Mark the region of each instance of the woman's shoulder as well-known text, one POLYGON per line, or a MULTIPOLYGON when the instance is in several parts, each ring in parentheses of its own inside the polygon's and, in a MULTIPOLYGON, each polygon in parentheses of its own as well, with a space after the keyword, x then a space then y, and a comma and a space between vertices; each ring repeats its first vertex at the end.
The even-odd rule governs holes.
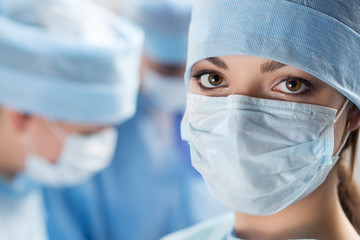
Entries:
POLYGON ((205 221, 185 229, 166 236, 160 240, 196 240, 200 239, 213 240, 219 240, 226 239, 226 236, 231 232, 234 227, 234 213, 230 212, 220 215, 219 216, 205 221))

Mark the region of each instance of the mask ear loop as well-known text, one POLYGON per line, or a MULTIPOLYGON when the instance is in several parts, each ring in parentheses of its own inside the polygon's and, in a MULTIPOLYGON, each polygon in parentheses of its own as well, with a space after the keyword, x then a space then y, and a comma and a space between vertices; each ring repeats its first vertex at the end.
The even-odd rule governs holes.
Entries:
POLYGON ((339 119, 346 108, 349 102, 349 99, 346 99, 346 100, 342 106, 338 111, 336 115, 335 122, 339 121, 337 120, 339 119))
POLYGON ((31 154, 35 154, 38 155, 38 151, 35 144, 34 145, 33 139, 30 134, 29 131, 21 136, 21 141, 25 151, 27 155, 31 154))
POLYGON ((45 123, 46 125, 49 129, 54 135, 60 143, 63 143, 65 141, 69 134, 66 131, 58 122, 54 121, 50 123, 46 122, 45 123))
MULTIPOLYGON (((342 138, 342 142, 339 148, 336 152, 334 156, 333 157, 335 161, 333 162, 335 162, 339 159, 339 155, 346 143, 349 136, 351 132, 350 130, 349 132, 349 127, 350 123, 348 121, 345 129, 346 133, 342 138)), ((338 112, 336 117, 335 120, 335 124, 341 116, 342 114, 346 108, 349 102, 349 101, 347 98, 343 105, 338 112)))

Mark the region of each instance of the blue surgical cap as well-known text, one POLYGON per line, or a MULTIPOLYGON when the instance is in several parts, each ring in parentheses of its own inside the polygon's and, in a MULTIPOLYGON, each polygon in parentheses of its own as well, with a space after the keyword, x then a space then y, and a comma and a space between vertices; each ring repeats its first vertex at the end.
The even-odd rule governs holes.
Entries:
POLYGON ((135 111, 136 99, 139 83, 139 69, 142 51, 143 33, 140 28, 126 20, 119 18, 100 7, 85 1, 75 0, 0 0, 0 104, 20 111, 62 121, 85 123, 107 124, 120 123, 133 115, 135 111))
POLYGON ((185 79, 186 84, 189 85, 190 72, 193 65, 200 60, 211 57, 231 55, 245 55, 261 57, 273 60, 296 67, 313 75, 336 89, 360 108, 360 0, 354 0, 229 0, 195 0, 190 27, 188 57, 185 79))
POLYGON ((127 0, 125 7, 125 12, 129 17, 142 26, 145 31, 145 38, 144 51, 147 56, 161 63, 168 64, 185 64, 186 60, 188 35, 188 28, 191 16, 191 11, 193 0, 127 0))

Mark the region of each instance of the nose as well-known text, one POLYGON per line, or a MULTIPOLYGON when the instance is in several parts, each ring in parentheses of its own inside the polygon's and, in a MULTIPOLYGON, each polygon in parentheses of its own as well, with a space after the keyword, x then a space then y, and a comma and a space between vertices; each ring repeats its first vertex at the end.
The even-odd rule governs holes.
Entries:
POLYGON ((248 71, 245 68, 243 71, 239 71, 239 73, 232 79, 232 83, 231 94, 236 95, 243 95, 251 97, 260 98, 269 98, 266 93, 266 86, 265 88, 266 83, 263 78, 262 78, 258 75, 254 74, 254 72, 248 71))
POLYGON ((236 63, 236 65, 229 64, 231 69, 231 79, 230 83, 231 87, 230 94, 242 95, 259 98, 267 98, 265 93, 266 89, 266 82, 264 78, 266 75, 262 74, 260 68, 262 59, 248 56, 228 56, 224 57, 228 63, 236 63))

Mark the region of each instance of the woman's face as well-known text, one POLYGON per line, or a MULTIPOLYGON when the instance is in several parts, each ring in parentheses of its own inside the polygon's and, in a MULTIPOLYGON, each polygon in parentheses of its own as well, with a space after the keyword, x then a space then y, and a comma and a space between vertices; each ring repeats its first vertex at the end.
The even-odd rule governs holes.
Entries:
MULTIPOLYGON (((315 77, 297 68, 263 58, 242 55, 240 56, 227 56, 204 59, 194 65, 191 72, 190 89, 190 93, 198 94, 215 97, 226 96, 234 94, 239 94, 259 98, 313 104, 338 109, 342 107, 346 99, 343 95, 333 88, 315 77)), ((335 125, 335 144, 334 153, 338 149, 341 144, 347 122, 347 114, 351 104, 349 105, 335 125)))

